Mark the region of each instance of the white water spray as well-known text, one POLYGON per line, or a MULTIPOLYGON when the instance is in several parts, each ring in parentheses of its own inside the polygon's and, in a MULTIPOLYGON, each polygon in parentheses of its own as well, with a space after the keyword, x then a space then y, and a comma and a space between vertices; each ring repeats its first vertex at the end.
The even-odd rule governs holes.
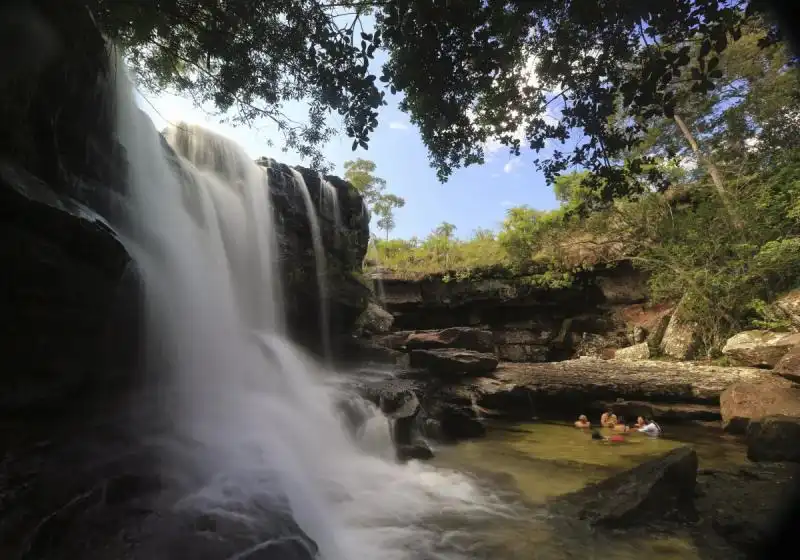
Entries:
MULTIPOLYGON (((180 126, 166 135, 179 156, 172 162, 151 122, 135 107, 131 86, 121 71, 118 77, 118 136, 130 163, 128 211, 122 219, 112 221, 135 260, 146 287, 148 337, 160 350, 159 391, 163 394, 162 413, 172 421, 167 439, 182 449, 162 459, 197 484, 196 488, 180 502, 180 506, 225 513, 249 527, 263 527, 265 511, 255 506, 266 500, 277 505, 286 501, 292 517, 318 545, 322 560, 407 560, 469 557, 445 542, 468 520, 497 514, 499 506, 460 475, 415 463, 403 466, 385 459, 389 444, 388 432, 380 433, 385 421, 369 424, 369 443, 362 449, 348 435, 335 411, 336 392, 324 381, 335 374, 323 370, 284 337, 277 281, 274 232, 266 173, 230 141, 197 127, 180 126), (427 521, 448 515, 450 529, 436 529, 427 521)), ((236 557, 244 558, 268 544, 262 543, 242 549, 236 557)))

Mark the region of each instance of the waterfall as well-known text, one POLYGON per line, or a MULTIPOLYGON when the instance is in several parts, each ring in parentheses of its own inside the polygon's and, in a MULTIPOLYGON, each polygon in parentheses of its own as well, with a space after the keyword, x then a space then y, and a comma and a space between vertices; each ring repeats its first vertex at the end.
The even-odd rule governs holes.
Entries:
POLYGON ((384 268, 380 260, 380 256, 377 245, 376 239, 371 234, 369 241, 374 250, 376 266, 376 269, 372 279, 374 288, 374 294, 382 307, 386 308, 386 299, 385 290, 383 282, 383 274, 384 268))
POLYGON ((334 242, 337 249, 341 241, 340 234, 342 230, 342 217, 337 190, 330 182, 326 180, 322 174, 318 174, 321 186, 321 195, 320 199, 325 211, 329 211, 333 217, 335 228, 335 233, 334 242))
POLYGON ((317 210, 314 205, 307 185, 302 175, 296 169, 291 169, 296 187, 302 195, 312 239, 312 245, 314 253, 316 278, 319 296, 320 314, 319 321, 321 338, 323 345, 323 354, 325 359, 328 363, 332 360, 330 334, 330 305, 328 293, 327 274, 327 268, 317 210))
MULTIPOLYGON (((180 125, 167 131, 166 138, 176 154, 165 149, 162 139, 147 117, 135 106, 133 89, 119 63, 117 78, 117 135, 128 159, 128 190, 122 213, 107 217, 134 259, 145 289, 147 337, 158 409, 165 419, 163 452, 158 467, 181 475, 180 499, 165 506, 222 516, 236 527, 236 538, 249 538, 249 545, 221 558, 249 558, 270 545, 295 538, 292 534, 262 536, 276 513, 285 512, 318 546, 320 560, 470 558, 450 545, 466 519, 482 520, 502 507, 461 475, 414 462, 403 466, 386 459, 389 439, 383 422, 368 422, 369 444, 362 447, 346 430, 335 406, 341 390, 336 388, 337 373, 322 368, 285 337, 283 324, 276 247, 267 173, 231 141, 196 126, 180 125), (449 523, 429 523, 446 512, 449 523)), ((214 544, 233 537, 222 528, 212 534, 214 544)))

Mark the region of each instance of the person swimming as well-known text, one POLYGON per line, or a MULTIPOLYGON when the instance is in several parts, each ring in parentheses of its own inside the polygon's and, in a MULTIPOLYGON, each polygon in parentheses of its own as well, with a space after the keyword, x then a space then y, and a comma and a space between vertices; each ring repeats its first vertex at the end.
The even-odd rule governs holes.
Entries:
POLYGON ((624 436, 618 434, 614 434, 610 436, 604 436, 596 429, 591 430, 591 439, 593 440, 605 442, 610 443, 620 443, 626 441, 624 436))
POLYGON ((609 426, 616 432, 626 433, 631 429, 624 423, 624 419, 621 415, 618 419, 609 426))
POLYGON ((600 422, 601 427, 606 427, 611 417, 614 416, 613 409, 609 408, 601 415, 600 422))
POLYGON ((585 415, 580 415, 578 419, 574 424, 576 428, 586 429, 591 428, 591 424, 588 419, 589 418, 585 415))
POLYGON ((638 432, 654 437, 660 436, 663 431, 659 424, 656 423, 653 419, 649 418, 644 418, 645 424, 643 427, 638 428, 638 432))
POLYGON ((646 424, 644 417, 640 416, 638 416, 636 422, 634 426, 635 429, 643 428, 646 424))

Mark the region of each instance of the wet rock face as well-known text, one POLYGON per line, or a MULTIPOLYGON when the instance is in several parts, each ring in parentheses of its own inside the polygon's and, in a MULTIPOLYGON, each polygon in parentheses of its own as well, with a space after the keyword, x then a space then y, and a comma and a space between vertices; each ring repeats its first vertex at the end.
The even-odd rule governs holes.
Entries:
MULTIPOLYGON (((370 292, 359 276, 369 237, 369 216, 361 197, 349 183, 333 176, 322 177, 308 169, 298 168, 304 180, 314 206, 317 210, 326 268, 325 278, 327 286, 329 303, 329 331, 335 336, 351 332, 362 313, 367 308, 370 292)), ((320 300, 312 233, 302 192, 288 166, 269 160, 260 163, 269 166, 270 193, 277 226, 281 268, 288 324, 293 337, 312 349, 321 350, 321 338, 319 322, 321 304, 320 300)))

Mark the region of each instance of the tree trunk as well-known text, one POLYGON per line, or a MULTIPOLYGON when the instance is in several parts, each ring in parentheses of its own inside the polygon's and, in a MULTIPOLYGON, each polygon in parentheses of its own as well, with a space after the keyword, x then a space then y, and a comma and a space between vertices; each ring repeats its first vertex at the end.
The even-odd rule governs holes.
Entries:
POLYGON ((676 112, 673 118, 700 163, 705 167, 709 174, 713 184, 728 214, 731 218, 734 226, 738 229, 742 229, 742 224, 731 204, 723 182, 721 174, 715 164, 701 152, 695 138, 681 117, 676 112))

